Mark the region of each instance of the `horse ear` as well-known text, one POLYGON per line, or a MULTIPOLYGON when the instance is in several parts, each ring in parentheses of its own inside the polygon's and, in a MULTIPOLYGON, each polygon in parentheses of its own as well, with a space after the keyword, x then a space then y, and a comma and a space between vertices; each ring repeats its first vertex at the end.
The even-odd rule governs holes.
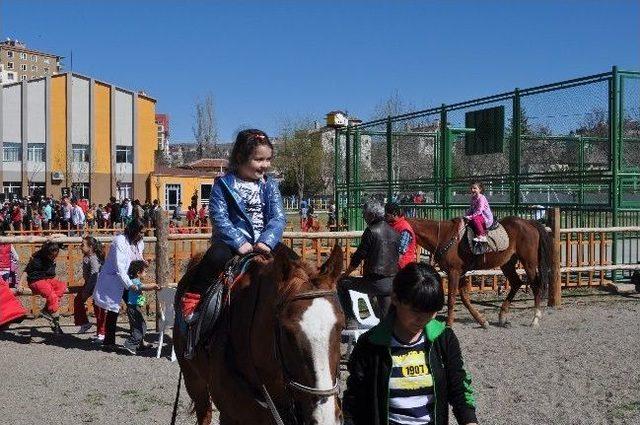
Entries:
POLYGON ((343 260, 344 258, 343 251, 340 245, 336 243, 333 248, 329 257, 324 264, 320 267, 320 274, 329 276, 334 281, 341 275, 343 268, 343 260))

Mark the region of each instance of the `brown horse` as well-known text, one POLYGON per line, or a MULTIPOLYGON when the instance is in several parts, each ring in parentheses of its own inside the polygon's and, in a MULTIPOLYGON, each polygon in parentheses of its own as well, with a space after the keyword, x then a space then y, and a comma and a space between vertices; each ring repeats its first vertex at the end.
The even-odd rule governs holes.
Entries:
MULTIPOLYGON (((210 424, 212 403, 218 408, 222 425, 237 424, 267 425, 279 420, 286 424, 341 424, 342 415, 338 398, 338 377, 340 357, 340 340, 344 319, 336 294, 336 281, 342 272, 343 262, 342 249, 336 245, 329 258, 319 270, 302 262, 292 250, 281 244, 274 251, 272 256, 258 256, 253 258, 244 276, 238 279, 230 291, 230 304, 220 318, 222 325, 210 342, 197 350, 192 361, 183 357, 185 336, 177 322, 174 328, 174 344, 179 363, 184 376, 185 386, 193 402, 198 424, 210 424)), ((179 285, 178 293, 194 274, 195 264, 191 264, 179 285)))
POLYGON ((414 230, 418 244, 432 253, 437 263, 448 274, 448 313, 447 324, 452 325, 454 321, 454 307, 459 288, 462 301, 475 320, 483 327, 488 327, 488 321, 472 306, 469 295, 470 284, 459 286, 462 277, 467 271, 500 268, 512 287, 501 307, 499 315, 499 325, 507 326, 509 307, 519 289, 523 284, 517 272, 516 267, 519 261, 523 266, 534 295, 535 313, 531 326, 538 326, 542 313, 540 306, 542 297, 548 286, 551 276, 551 253, 552 241, 544 226, 537 221, 521 219, 517 217, 507 217, 500 221, 509 236, 509 245, 506 250, 496 253, 489 253, 482 255, 473 255, 464 236, 464 220, 459 218, 448 221, 436 221, 420 219, 407 219, 414 230))

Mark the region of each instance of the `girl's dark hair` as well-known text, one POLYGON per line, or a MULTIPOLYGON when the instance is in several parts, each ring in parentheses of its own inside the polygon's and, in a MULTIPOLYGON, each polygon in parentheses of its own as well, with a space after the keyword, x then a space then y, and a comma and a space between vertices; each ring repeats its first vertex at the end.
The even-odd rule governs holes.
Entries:
POLYGON ((483 183, 479 181, 473 181, 470 186, 472 186, 477 185, 479 188, 481 193, 484 193, 485 189, 483 183))
POLYGON ((148 266, 149 266, 147 262, 143 260, 135 260, 130 263, 130 265, 128 271, 128 275, 130 278, 134 278, 138 276, 139 273, 148 268, 148 266))
POLYGON ((273 151, 273 146, 269 138, 265 132, 257 129, 247 129, 239 132, 236 139, 230 155, 228 167, 232 171, 236 171, 240 165, 248 161, 252 153, 257 147, 262 145, 267 146, 273 151))
POLYGON ((51 254, 59 252, 61 248, 60 244, 56 242, 50 241, 46 241, 42 246, 33 256, 37 255, 41 257, 49 257, 51 254))
POLYGON ((436 312, 441 310, 444 305, 444 292, 440 275, 432 266, 421 263, 412 262, 399 271, 396 275, 393 282, 393 292, 399 302, 409 305, 415 310, 422 312, 436 312))
POLYGON ((96 239, 95 237, 91 236, 85 236, 84 239, 91 248, 97 257, 100 263, 100 264, 104 264, 105 258, 104 251, 101 242, 96 239))
POLYGON ((135 218, 130 221, 126 228, 125 227, 124 233, 130 243, 133 241, 133 237, 144 230, 145 228, 144 222, 140 218, 135 218))

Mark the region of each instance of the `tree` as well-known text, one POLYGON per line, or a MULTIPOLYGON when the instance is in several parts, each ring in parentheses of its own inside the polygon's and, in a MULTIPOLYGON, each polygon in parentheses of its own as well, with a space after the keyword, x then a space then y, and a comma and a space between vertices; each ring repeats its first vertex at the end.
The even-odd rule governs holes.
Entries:
POLYGON ((274 164, 276 169, 282 173, 284 179, 281 185, 281 189, 284 195, 297 195, 299 199, 322 192, 325 188, 325 184, 322 178, 322 166, 325 155, 321 143, 321 134, 311 132, 312 126, 307 122, 292 123, 286 124, 276 144, 277 155, 274 164))
POLYGON ((203 100, 196 100, 195 108, 194 125, 192 128, 195 140, 197 144, 197 154, 198 158, 202 158, 208 156, 217 154, 217 145, 218 137, 213 94, 207 93, 203 100))

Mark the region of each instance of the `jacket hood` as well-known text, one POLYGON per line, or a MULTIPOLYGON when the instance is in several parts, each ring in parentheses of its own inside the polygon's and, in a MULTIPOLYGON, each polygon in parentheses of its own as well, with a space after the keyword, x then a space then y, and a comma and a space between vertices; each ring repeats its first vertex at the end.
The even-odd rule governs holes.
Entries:
MULTIPOLYGON (((369 339, 373 344, 389 347, 391 344, 391 338, 393 334, 393 324, 395 320, 395 314, 391 313, 383 321, 370 330, 369 339)), ((432 343, 443 333, 446 328, 446 323, 435 318, 434 318, 425 325, 424 331, 427 339, 432 343)))

